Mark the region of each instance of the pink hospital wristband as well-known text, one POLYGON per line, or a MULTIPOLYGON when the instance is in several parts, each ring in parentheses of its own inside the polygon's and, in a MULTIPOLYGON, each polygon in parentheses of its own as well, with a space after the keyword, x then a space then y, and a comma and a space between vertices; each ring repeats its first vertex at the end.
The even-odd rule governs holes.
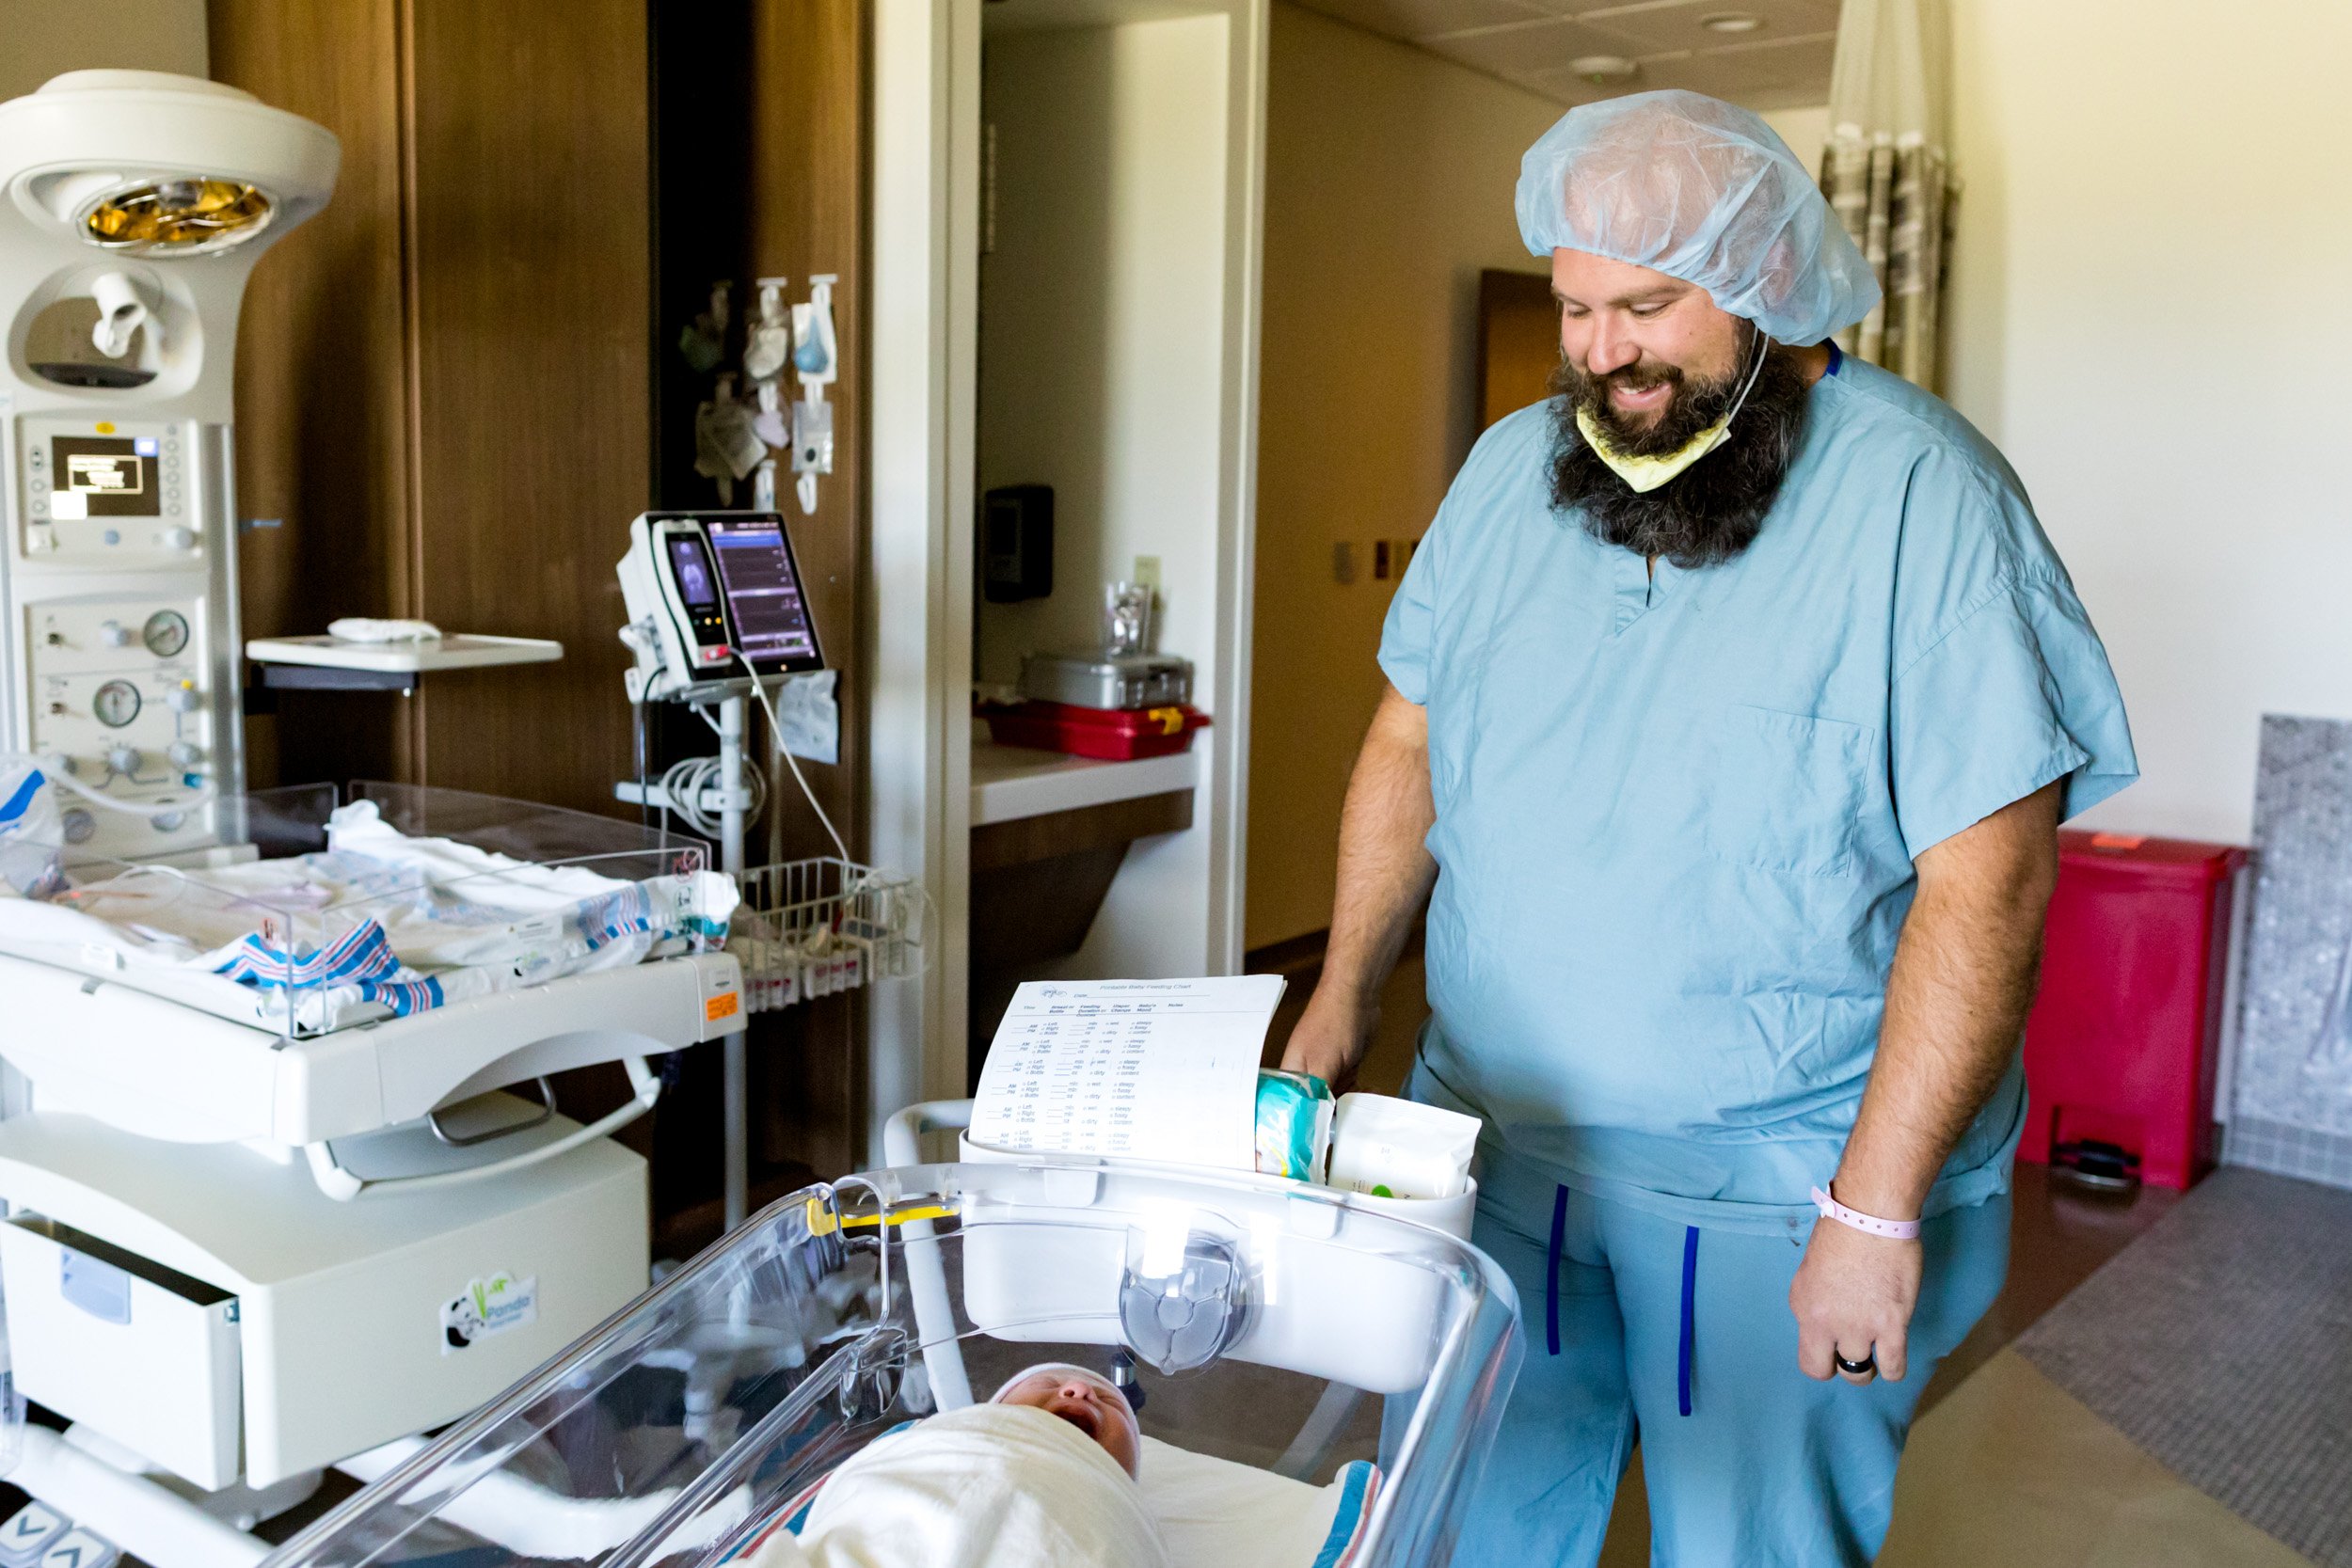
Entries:
POLYGON ((1810 1195, 1820 1215, 1868 1234, 1895 1240, 1911 1240, 1918 1237, 1921 1227, 1919 1220, 1899 1221, 1883 1219, 1848 1208, 1836 1200, 1826 1190, 1815 1186, 1810 1195))

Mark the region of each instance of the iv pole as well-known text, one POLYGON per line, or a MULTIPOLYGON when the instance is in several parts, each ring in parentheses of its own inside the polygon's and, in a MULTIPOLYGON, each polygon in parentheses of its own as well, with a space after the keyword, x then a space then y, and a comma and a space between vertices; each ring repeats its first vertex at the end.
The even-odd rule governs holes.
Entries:
MULTIPOLYGON (((748 1217, 749 1163, 748 1141, 748 1057, 746 1030, 739 1029, 723 1036, 723 1226, 730 1232, 748 1217)), ((750 796, 742 785, 747 702, 740 695, 723 697, 719 704, 719 759, 722 871, 739 885, 745 869, 746 812, 750 796)))
MULTIPOLYGON (((718 782, 702 789, 693 802, 704 811, 717 808, 720 825, 720 869, 739 885, 746 867, 746 817, 753 799, 743 784, 748 699, 742 694, 727 694, 717 699, 718 782)), ((749 1180, 748 1032, 739 1028, 722 1037, 723 1227, 730 1231, 748 1218, 749 1180)), ((663 785, 626 780, 615 786, 617 800, 676 814, 683 804, 663 785)))

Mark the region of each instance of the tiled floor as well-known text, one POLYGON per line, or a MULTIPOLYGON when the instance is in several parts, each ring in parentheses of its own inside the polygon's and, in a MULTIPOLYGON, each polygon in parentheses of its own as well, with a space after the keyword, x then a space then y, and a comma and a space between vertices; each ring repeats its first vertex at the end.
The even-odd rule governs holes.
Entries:
POLYGON ((2015 1351, 1999 1352, 1915 1428, 1898 1482, 1894 1526, 1879 1561, 1888 1568, 2308 1568, 2306 1560, 2170 1472, 2045 1378, 2015 1351))

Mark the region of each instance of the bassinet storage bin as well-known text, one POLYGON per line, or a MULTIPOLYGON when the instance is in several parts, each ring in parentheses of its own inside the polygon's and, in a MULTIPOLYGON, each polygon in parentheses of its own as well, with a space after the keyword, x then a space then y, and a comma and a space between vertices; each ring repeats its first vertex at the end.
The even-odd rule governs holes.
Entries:
POLYGON ((272 1555, 269 1568, 485 1568, 558 1560, 612 1568, 697 1568, 725 1560, 773 1522, 782 1506, 882 1433, 939 1409, 983 1399, 1027 1364, 1059 1358, 1107 1369, 1120 1353, 1138 1360, 1144 1433, 1263 1486, 1242 1467, 1324 1483, 1347 1461, 1377 1458, 1380 1474, 1345 1560, 1356 1568, 1444 1563, 1520 1356, 1515 1296, 1496 1265, 1461 1240, 1325 1190, 1239 1176, 1029 1158, 1022 1161, 905 1166, 810 1188, 780 1201, 521 1384, 341 1506, 272 1555))

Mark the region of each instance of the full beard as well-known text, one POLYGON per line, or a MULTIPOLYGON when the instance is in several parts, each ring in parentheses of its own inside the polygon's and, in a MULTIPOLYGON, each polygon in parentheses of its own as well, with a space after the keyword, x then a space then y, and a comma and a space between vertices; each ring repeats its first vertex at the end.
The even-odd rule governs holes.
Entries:
POLYGON ((1721 444, 1668 483, 1645 493, 1635 492, 1588 446, 1576 420, 1581 406, 1621 455, 1664 455, 1677 451, 1731 409, 1748 374, 1753 346, 1727 377, 1691 382, 1675 369, 1632 367, 1594 377, 1564 358, 1549 382, 1554 394, 1551 499, 1555 509, 1577 511, 1588 531, 1600 540, 1688 569, 1721 563, 1738 556, 1757 538, 1803 432, 1810 385, 1794 353, 1774 344, 1721 444), (1663 379, 1679 384, 1665 411, 1648 427, 1631 426, 1618 414, 1608 395, 1612 382, 1637 389, 1663 379))

